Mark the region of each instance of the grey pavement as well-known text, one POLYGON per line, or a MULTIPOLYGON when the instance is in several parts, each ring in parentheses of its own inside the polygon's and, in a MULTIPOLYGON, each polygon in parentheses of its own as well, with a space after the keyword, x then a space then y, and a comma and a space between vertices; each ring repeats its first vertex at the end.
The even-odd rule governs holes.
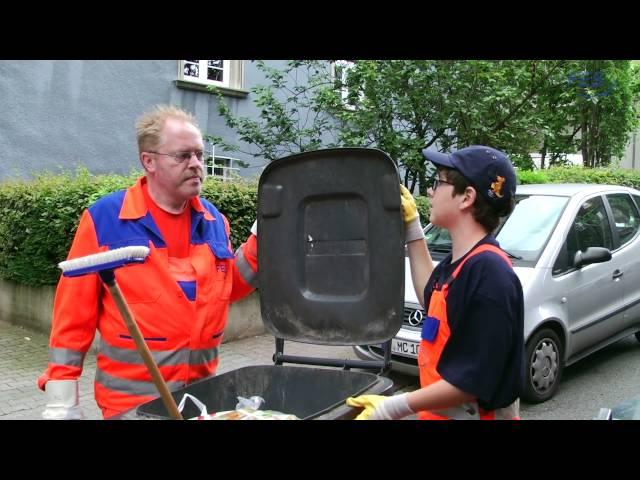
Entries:
MULTIPOLYGON (((0 320, 0 420, 16 419, 38 420, 46 402, 44 393, 37 388, 36 382, 38 377, 46 368, 48 356, 48 336, 0 320)), ((225 343, 220 346, 220 361, 217 374, 251 365, 272 365, 272 357, 275 350, 274 337, 269 334, 225 343)), ((79 382, 80 394, 80 403, 87 419, 102 419, 102 415, 93 398, 93 379, 95 374, 96 360, 95 352, 91 350, 86 356, 82 375, 79 382)), ((357 358, 350 346, 322 346, 286 341, 284 347, 284 354, 346 359, 353 359, 357 358)))

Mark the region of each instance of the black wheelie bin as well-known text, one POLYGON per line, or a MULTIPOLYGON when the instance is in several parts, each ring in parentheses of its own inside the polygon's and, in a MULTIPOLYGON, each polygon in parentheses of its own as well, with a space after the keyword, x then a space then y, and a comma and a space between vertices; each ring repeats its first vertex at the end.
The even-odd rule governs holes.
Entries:
MULTIPOLYGON (((209 413, 236 409, 237 397, 261 396, 265 401, 261 408, 295 415, 302 419, 353 419, 360 411, 345 405, 345 398, 362 394, 390 395, 393 384, 391 380, 380 375, 390 366, 390 341, 402 324, 404 281, 404 247, 398 171, 390 156, 379 150, 360 148, 343 148, 313 151, 282 158, 268 165, 261 176, 258 189, 258 259, 261 314, 267 330, 275 336, 274 365, 248 366, 195 382, 171 393, 178 403, 186 392, 193 395, 206 405, 209 413), (284 345, 287 340, 305 343, 331 345, 383 344, 387 358, 383 362, 293 356, 284 354, 284 345), (303 367, 283 365, 285 363, 312 365, 303 367), (352 368, 374 370, 374 372, 349 370, 352 368)), ((140 418, 169 418, 161 398, 157 398, 138 407, 136 413, 140 418)), ((185 419, 197 416, 201 412, 188 400, 182 413, 185 419)))

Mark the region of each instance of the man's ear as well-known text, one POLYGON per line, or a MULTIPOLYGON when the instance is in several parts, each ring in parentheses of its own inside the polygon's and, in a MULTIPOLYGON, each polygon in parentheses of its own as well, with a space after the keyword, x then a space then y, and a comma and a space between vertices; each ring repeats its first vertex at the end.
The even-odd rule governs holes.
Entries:
POLYGON ((140 153, 140 161, 143 168, 146 172, 151 172, 155 171, 155 162, 153 157, 147 152, 144 152, 140 153))

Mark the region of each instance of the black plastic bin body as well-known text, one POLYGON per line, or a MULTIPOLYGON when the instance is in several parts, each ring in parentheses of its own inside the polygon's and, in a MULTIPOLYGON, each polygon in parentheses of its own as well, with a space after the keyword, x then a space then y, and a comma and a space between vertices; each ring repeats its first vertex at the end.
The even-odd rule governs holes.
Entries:
MULTIPOLYGON (((404 233, 400 202, 399 178, 396 165, 388 155, 379 150, 360 148, 345 148, 313 151, 276 160, 267 166, 261 176, 258 189, 258 263, 262 320, 267 330, 279 340, 328 345, 380 344, 389 341, 401 327, 404 304, 404 233)), ((346 398, 363 394, 389 395, 393 381, 373 373, 337 369, 269 365, 245 367, 193 383, 172 393, 178 403, 189 392, 206 405, 209 413, 236 409, 237 397, 262 396, 266 401, 261 408, 295 415, 304 419, 347 419, 356 417, 360 410, 345 406, 346 398)), ((161 399, 156 399, 137 408, 138 416, 148 418, 169 418, 161 399)), ((305 357, 280 358, 283 362, 316 365, 336 365, 330 362, 316 363, 305 357)), ((200 414, 189 400, 182 416, 189 418, 200 414)), ((389 365, 375 366, 380 371, 389 365)))
MULTIPOLYGON (((363 394, 389 395, 393 385, 392 380, 370 373, 321 368, 265 365, 244 367, 193 383, 172 393, 178 404, 185 393, 191 394, 206 405, 208 414, 235 409, 239 396, 247 398, 256 395, 262 397, 265 401, 260 408, 264 410, 272 410, 294 415, 301 419, 353 419, 359 413, 358 409, 348 407, 345 403, 346 398, 363 394)), ((162 400, 159 398, 137 407, 138 418, 161 419, 168 419, 168 414, 162 400)), ((188 399, 182 412, 184 419, 192 418, 200 415, 200 410, 188 399)))

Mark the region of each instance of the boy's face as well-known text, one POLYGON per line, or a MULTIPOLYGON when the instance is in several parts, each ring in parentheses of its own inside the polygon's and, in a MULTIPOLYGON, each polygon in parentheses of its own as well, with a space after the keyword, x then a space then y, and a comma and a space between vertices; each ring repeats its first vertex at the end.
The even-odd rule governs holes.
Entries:
POLYGON ((446 170, 439 168, 435 177, 433 185, 427 191, 431 201, 430 222, 443 228, 449 228, 449 225, 455 222, 460 211, 459 207, 460 199, 460 195, 454 195, 454 185, 448 181, 446 174, 446 170))

